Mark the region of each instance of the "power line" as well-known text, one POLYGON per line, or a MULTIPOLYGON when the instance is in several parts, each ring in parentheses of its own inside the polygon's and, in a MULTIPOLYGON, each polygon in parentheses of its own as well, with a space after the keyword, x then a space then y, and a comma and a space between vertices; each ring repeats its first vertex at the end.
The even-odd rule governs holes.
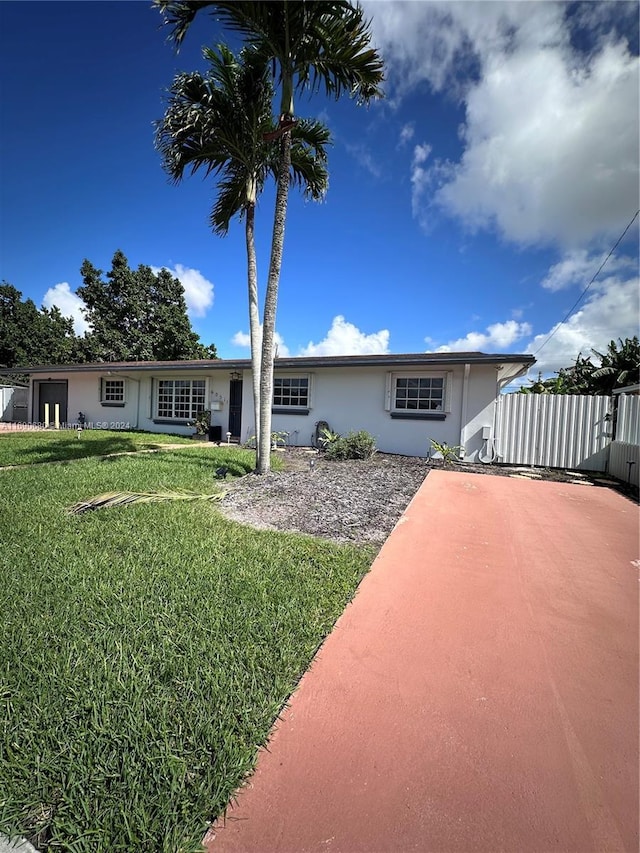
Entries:
POLYGON ((545 341, 541 345, 533 354, 535 356, 544 348, 560 328, 568 319, 573 313, 588 291, 632 225, 640 213, 640 209, 638 209, 610 251, 588 284, 582 292, 574 304, 566 315, 549 335, 545 341))

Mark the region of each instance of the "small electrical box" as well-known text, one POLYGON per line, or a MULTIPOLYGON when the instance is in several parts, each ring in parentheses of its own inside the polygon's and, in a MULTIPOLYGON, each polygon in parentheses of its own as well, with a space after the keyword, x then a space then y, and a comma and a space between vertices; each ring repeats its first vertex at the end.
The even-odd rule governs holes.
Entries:
POLYGON ((492 429, 491 426, 484 426, 482 429, 482 438, 483 440, 487 440, 491 438, 492 429))

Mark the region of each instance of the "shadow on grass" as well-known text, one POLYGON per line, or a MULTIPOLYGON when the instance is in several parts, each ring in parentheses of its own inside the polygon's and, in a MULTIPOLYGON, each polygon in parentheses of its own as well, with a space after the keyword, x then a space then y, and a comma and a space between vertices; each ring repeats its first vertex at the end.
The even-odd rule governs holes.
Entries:
MULTIPOLYGON (((96 456, 140 450, 141 446, 125 436, 113 436, 87 441, 80 439, 75 435, 62 436, 53 441, 48 440, 40 445, 15 449, 12 464, 20 465, 25 464, 67 461, 96 456)), ((162 445, 153 445, 159 447, 162 445)))

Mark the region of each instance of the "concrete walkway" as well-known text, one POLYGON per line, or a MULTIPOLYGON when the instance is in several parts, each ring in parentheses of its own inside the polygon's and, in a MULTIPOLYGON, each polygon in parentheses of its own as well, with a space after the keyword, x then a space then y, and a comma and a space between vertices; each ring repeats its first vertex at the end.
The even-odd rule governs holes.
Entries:
POLYGON ((598 852, 638 850, 638 506, 609 489, 437 471, 429 475, 298 688, 258 763, 257 771, 226 816, 206 837, 209 853, 268 853, 414 851, 598 852))

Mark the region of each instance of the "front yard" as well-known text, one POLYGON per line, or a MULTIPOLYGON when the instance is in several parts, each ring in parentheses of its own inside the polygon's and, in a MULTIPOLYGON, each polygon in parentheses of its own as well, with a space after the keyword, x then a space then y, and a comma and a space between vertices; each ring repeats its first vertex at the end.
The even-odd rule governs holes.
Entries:
MULTIPOLYGON (((250 471, 254 455, 235 449, 196 446, 160 454, 81 460, 69 465, 40 465, 0 473, 0 832, 26 834, 40 850, 81 851, 197 851, 208 822, 221 812, 249 769, 281 706, 367 570, 374 552, 290 534, 254 530, 223 519, 215 505, 204 502, 137 505, 72 516, 65 509, 76 502, 107 491, 186 489, 208 494, 221 486, 213 474, 218 465, 250 471)), ((22 435, 0 437, 0 450, 11 460, 39 457, 22 435)), ((120 442, 138 441, 123 433, 120 442)))
POLYGON ((181 436, 135 432, 96 430, 83 430, 79 437, 76 430, 64 429, 59 431, 33 431, 0 433, 0 467, 57 461, 66 461, 94 456, 145 450, 158 450, 168 444, 193 444, 192 440, 181 436))

